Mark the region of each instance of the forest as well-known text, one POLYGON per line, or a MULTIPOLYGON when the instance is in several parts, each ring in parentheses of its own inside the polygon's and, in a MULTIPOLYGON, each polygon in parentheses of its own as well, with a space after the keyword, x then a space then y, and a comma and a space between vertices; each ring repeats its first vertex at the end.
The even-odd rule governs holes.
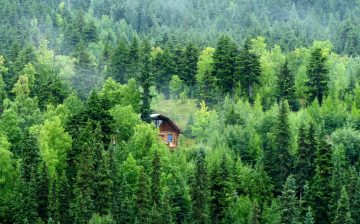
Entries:
POLYGON ((360 0, 77 0, 0 0, 0 223, 12 224, 273 224, 360 224, 360 56, 360 0), (151 118, 152 113, 166 114, 182 129, 177 149, 170 149, 160 138, 151 118))

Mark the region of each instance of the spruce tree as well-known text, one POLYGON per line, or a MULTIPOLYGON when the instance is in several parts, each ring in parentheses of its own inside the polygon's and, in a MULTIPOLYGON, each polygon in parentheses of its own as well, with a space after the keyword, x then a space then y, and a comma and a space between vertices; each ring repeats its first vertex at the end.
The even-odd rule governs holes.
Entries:
POLYGON ((213 56, 213 75, 216 79, 220 90, 224 93, 232 93, 236 84, 239 80, 235 75, 236 69, 236 59, 238 52, 237 46, 230 37, 226 36, 222 36, 218 41, 216 49, 213 56))
POLYGON ((160 181, 161 181, 161 159, 158 151, 156 150, 155 149, 152 162, 151 179, 151 193, 152 205, 157 206, 161 205, 160 204, 161 185, 160 181))
POLYGON ((357 182, 357 184, 355 188, 355 192, 353 196, 350 201, 351 201, 351 214, 353 218, 355 223, 360 223, 360 177, 358 177, 357 182))
POLYGON ((172 207, 170 191, 168 188, 169 187, 164 187, 161 194, 161 198, 160 215, 160 219, 152 223, 167 224, 173 224, 174 222, 173 211, 173 207, 172 207))
POLYGON ((266 161, 267 165, 266 167, 269 172, 269 175, 272 177, 274 185, 274 189, 276 193, 280 193, 282 185, 285 183, 286 179, 289 175, 292 167, 293 159, 290 153, 291 141, 291 131, 288 116, 289 111, 287 102, 283 101, 280 106, 280 110, 277 118, 278 120, 274 130, 274 139, 273 150, 266 152, 266 161))
POLYGON ((331 162, 331 146, 322 138, 319 142, 319 144, 316 159, 316 173, 312 181, 311 188, 311 198, 315 216, 315 222, 321 224, 326 224, 330 222, 329 212, 329 207, 331 200, 331 184, 330 186, 332 165, 331 162))
POLYGON ((67 172, 63 171, 59 181, 59 213, 61 214, 60 217, 60 223, 67 223, 71 222, 69 211, 71 199, 71 190, 66 173, 67 172))
POLYGON ((192 189, 191 193, 192 199, 192 219, 195 224, 204 224, 208 223, 209 216, 208 213, 208 204, 209 196, 208 187, 209 189, 208 177, 205 160, 205 152, 201 149, 197 154, 195 164, 195 168, 194 181, 192 184, 192 189))
POLYGON ((108 151, 103 150, 103 147, 99 147, 101 156, 100 154, 100 160, 98 166, 99 166, 96 170, 96 177, 94 185, 95 194, 94 197, 94 207, 96 212, 101 215, 106 215, 111 214, 112 198, 113 191, 112 193, 113 182, 111 176, 109 153, 108 151))
POLYGON ((299 213, 298 202, 296 196, 296 186, 295 179, 293 176, 289 176, 287 179, 283 188, 282 195, 280 196, 281 208, 281 223, 284 224, 298 224, 299 222, 299 213))
POLYGON ((299 105, 295 92, 295 83, 294 76, 290 71, 288 67, 288 63, 287 61, 282 65, 279 75, 278 73, 277 86, 277 101, 279 102, 283 100, 287 100, 292 111, 296 111, 299 109, 299 105))
POLYGON ((225 216, 230 203, 231 197, 228 196, 232 194, 232 187, 231 174, 228 166, 228 159, 225 153, 222 157, 220 164, 216 166, 212 172, 210 177, 211 181, 210 186, 210 199, 211 219, 214 224, 222 223, 225 216))
POLYGON ((304 224, 315 224, 313 216, 311 207, 308 207, 305 217, 304 224))
POLYGON ((255 84, 260 84, 261 67, 260 63, 260 59, 258 55, 251 51, 251 43, 250 39, 247 39, 242 50, 240 52, 237 63, 237 75, 240 80, 242 85, 247 91, 247 95, 250 101, 253 102, 254 98, 253 97, 253 89, 255 84))
POLYGON ((46 165, 44 161, 40 164, 39 171, 39 175, 36 177, 38 178, 37 183, 37 195, 38 213, 39 217, 45 222, 48 218, 48 211, 49 199, 48 201, 49 193, 49 181, 48 170, 46 165))
POLYGON ((136 222, 141 223, 149 223, 150 219, 150 202, 149 193, 148 182, 148 178, 142 167, 140 170, 139 182, 137 187, 136 198, 136 222))
POLYGON ((327 56, 323 56, 323 52, 320 48, 316 48, 311 54, 310 61, 307 70, 308 81, 306 83, 308 90, 309 98, 309 102, 311 102, 317 99, 320 105, 321 105, 327 93, 328 87, 328 79, 329 81, 328 74, 329 72, 326 64, 327 60, 327 56))
POLYGON ((150 88, 153 82, 152 71, 151 65, 152 66, 150 55, 151 51, 151 47, 149 41, 145 40, 142 45, 141 54, 141 63, 142 63, 139 80, 138 79, 139 83, 143 90, 141 100, 142 98, 142 103, 140 108, 141 116, 142 120, 149 123, 151 120, 150 116, 151 112, 151 108, 150 107, 152 96, 150 92, 150 88))
POLYGON ((24 182, 23 185, 23 191, 22 195, 23 201, 23 208, 22 208, 25 214, 23 214, 26 219, 29 223, 35 223, 38 217, 38 211, 37 194, 36 189, 37 191, 37 185, 36 172, 34 169, 30 174, 30 179, 28 182, 24 182))
POLYGON ((296 163, 296 169, 295 169, 297 173, 296 177, 297 179, 297 183, 300 188, 300 195, 303 195, 303 187, 307 181, 311 181, 314 175, 315 171, 314 165, 316 154, 316 145, 317 145, 315 137, 314 128, 313 124, 310 125, 309 129, 306 129, 306 125, 302 124, 299 130, 298 147, 298 157, 296 163))
POLYGON ((333 224, 353 224, 354 222, 351 216, 349 203, 349 199, 345 188, 344 186, 341 191, 341 196, 338 202, 338 205, 336 214, 333 224))
POLYGON ((186 84, 186 85, 191 87, 195 85, 196 81, 196 78, 195 78, 197 70, 197 64, 199 55, 199 51, 194 44, 190 43, 186 47, 182 56, 182 70, 178 72, 180 77, 186 84))
POLYGON ((114 79, 115 80, 123 84, 125 84, 127 80, 126 73, 126 69, 128 65, 128 52, 129 50, 126 41, 123 39, 121 39, 117 46, 114 50, 110 57, 110 71, 111 75, 114 79))

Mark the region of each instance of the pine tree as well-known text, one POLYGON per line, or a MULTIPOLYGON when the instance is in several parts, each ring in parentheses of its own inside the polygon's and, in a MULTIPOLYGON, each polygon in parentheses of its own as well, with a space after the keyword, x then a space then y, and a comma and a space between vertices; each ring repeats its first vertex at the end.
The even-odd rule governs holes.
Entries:
POLYGON ((140 110, 141 112, 141 116, 142 120, 148 122, 148 124, 151 120, 150 116, 151 112, 151 108, 150 107, 152 96, 150 92, 150 85, 151 87, 153 81, 151 63, 150 52, 151 54, 151 48, 150 43, 146 40, 145 40, 142 45, 141 56, 141 61, 142 65, 140 73, 139 82, 143 90, 142 95, 142 102, 140 110))
POLYGON ((154 152, 152 163, 151 182, 151 193, 152 205, 159 206, 160 204, 161 182, 160 184, 161 178, 161 164, 159 152, 156 149, 154 152))
POLYGON ((49 179, 47 167, 44 161, 40 164, 38 179, 37 182, 37 196, 38 212, 39 218, 40 218, 45 222, 48 218, 48 211, 49 199, 48 201, 49 193, 49 179))
POLYGON ((230 37, 226 36, 222 36, 218 41, 216 49, 213 56, 213 75, 216 79, 219 87, 223 93, 232 93, 236 84, 240 80, 235 76, 236 68, 236 59, 238 52, 236 45, 230 37))
POLYGON ((295 224, 299 223, 299 213, 298 204, 296 196, 296 186, 295 179, 293 176, 289 176, 287 179, 283 188, 282 194, 280 198, 281 204, 281 223, 284 224, 295 224))
POLYGON ((150 219, 150 202, 149 193, 148 182, 148 178, 145 173, 143 168, 141 168, 140 172, 139 181, 136 194, 136 221, 139 223, 149 223, 150 219))
POLYGON ((330 184, 332 167, 331 162, 331 147, 324 139, 320 139, 316 159, 316 173, 312 181, 311 188, 311 198, 313 206, 315 217, 315 222, 321 224, 325 224, 329 223, 329 207, 331 200, 331 188, 330 184))
POLYGON ((100 160, 98 164, 99 168, 95 168, 96 172, 96 177, 94 185, 94 189, 96 193, 93 200, 94 202, 94 208, 97 213, 101 215, 106 215, 111 213, 112 193, 113 195, 112 188, 113 182, 111 176, 109 153, 108 151, 103 150, 102 146, 98 147, 100 154, 100 160))
POLYGON ((210 199, 211 219, 214 224, 222 223, 226 213, 228 206, 229 208, 231 198, 232 190, 231 174, 228 165, 228 160, 226 154, 224 154, 219 165, 215 167, 211 174, 210 193, 210 199))
POLYGON ((298 158, 296 162, 296 169, 297 173, 296 177, 297 179, 297 183, 300 188, 300 195, 303 195, 303 188, 306 182, 312 180, 315 172, 314 164, 316 155, 316 144, 317 146, 316 140, 314 136, 314 126, 312 123, 307 131, 304 124, 302 124, 299 130, 298 147, 298 158))
POLYGON ((355 223, 360 223, 360 177, 358 177, 357 182, 357 184, 355 188, 355 192, 353 196, 350 201, 351 201, 351 214, 353 218, 355 223))
POLYGON ((154 223, 165 224, 173 224, 174 222, 173 211, 171 210, 173 210, 171 202, 171 198, 170 191, 167 186, 162 189, 161 197, 160 216, 160 222, 155 221, 154 223))
POLYGON ((260 62, 259 56, 255 54, 255 53, 251 51, 251 41, 249 38, 248 41, 247 39, 243 48, 240 52, 237 63, 237 75, 239 76, 242 86, 247 89, 247 94, 251 102, 253 102, 253 88, 255 84, 260 84, 261 67, 260 62))
POLYGON ((40 161, 40 157, 39 152, 38 143, 36 138, 30 134, 27 134, 23 143, 21 147, 22 149, 22 161, 21 165, 22 177, 23 178, 25 182, 29 182, 31 178, 32 173, 36 174, 37 173, 37 169, 39 165, 40 161))
POLYGON ((196 82, 196 78, 195 78, 197 70, 197 64, 199 55, 199 51, 194 44, 191 43, 187 45, 183 54, 182 63, 182 69, 179 73, 180 78, 185 82, 187 86, 194 86, 196 82))
POLYGON ((115 80, 123 84, 125 84, 127 80, 126 74, 126 70, 128 63, 128 52, 129 50, 125 40, 121 39, 117 46, 114 50, 110 57, 110 71, 111 75, 114 79, 115 80))
POLYGON ((71 190, 70 185, 69 185, 67 176, 65 171, 63 171, 59 181, 59 206, 60 219, 60 223, 67 223, 71 222, 69 211, 71 199, 71 190))
POLYGON ((307 210, 304 222, 304 224, 315 224, 313 216, 311 207, 308 207, 308 210, 307 210))
POLYGON ((280 106, 280 112, 279 110, 278 120, 274 130, 274 144, 272 150, 267 152, 266 155, 267 159, 266 160, 267 165, 266 167, 269 173, 273 180, 275 193, 281 192, 281 186, 285 183, 286 179, 289 175, 292 167, 293 159, 290 153, 291 141, 291 131, 289 123, 288 116, 289 111, 287 102, 283 101, 280 106))
POLYGON ((326 67, 327 57, 323 56, 323 52, 320 48, 316 48, 311 54, 310 61, 307 70, 308 82, 307 80, 306 84, 308 87, 309 98, 309 102, 313 102, 316 98, 321 106, 323 100, 326 95, 328 88, 327 83, 328 85, 328 68, 326 67))
POLYGON ((345 188, 344 186, 341 191, 341 196, 338 203, 337 211, 333 224, 353 224, 354 222, 351 216, 349 203, 349 199, 345 188))
POLYGON ((24 215, 29 223, 35 223, 35 222, 38 217, 38 209, 36 189, 37 185, 36 172, 35 170, 32 170, 30 174, 30 181, 29 179, 27 183, 23 178, 24 183, 23 196, 22 194, 23 200, 23 208, 22 208, 25 214, 24 215))
POLYGON ((283 100, 287 100, 292 111, 297 111, 299 108, 299 104, 295 94, 295 84, 294 75, 292 75, 288 67, 288 63, 287 61, 282 65, 277 81, 277 101, 279 102, 283 100))
POLYGON ((198 152, 195 163, 195 170, 194 181, 192 185, 192 189, 191 193, 193 206, 192 209, 192 219, 195 224, 204 224, 208 223, 209 216, 208 213, 208 204, 209 196, 208 187, 209 189, 208 176, 205 161, 205 152, 202 150, 198 152))
POLYGON ((54 223, 56 223, 59 221, 60 217, 59 208, 58 191, 58 185, 57 178, 54 178, 54 179, 50 181, 49 190, 49 195, 48 200, 49 198, 48 215, 49 219, 53 220, 54 223))

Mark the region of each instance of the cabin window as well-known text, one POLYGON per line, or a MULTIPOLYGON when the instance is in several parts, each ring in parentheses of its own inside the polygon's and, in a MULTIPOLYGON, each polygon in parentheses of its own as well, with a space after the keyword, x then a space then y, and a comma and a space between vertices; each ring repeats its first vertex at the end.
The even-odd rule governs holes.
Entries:
POLYGON ((172 134, 168 134, 167 137, 167 142, 172 142, 173 140, 173 135, 172 134))

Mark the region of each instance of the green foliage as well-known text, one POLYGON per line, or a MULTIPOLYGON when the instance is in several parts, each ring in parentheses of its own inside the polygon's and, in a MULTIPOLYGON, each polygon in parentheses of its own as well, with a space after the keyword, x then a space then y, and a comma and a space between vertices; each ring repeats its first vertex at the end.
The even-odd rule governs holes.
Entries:
POLYGON ((310 61, 307 70, 308 82, 307 82, 309 97, 309 101, 311 102, 316 99, 317 99, 320 105, 321 105, 327 93, 328 87, 328 69, 326 66, 327 56, 324 56, 324 53, 321 48, 315 48, 313 52, 311 54, 310 61))
POLYGON ((236 70, 236 61, 238 50, 236 45, 230 37, 226 36, 222 36, 218 41, 213 57, 213 75, 216 79, 217 83, 219 87, 223 93, 232 93, 234 90, 236 84, 239 80, 235 74, 236 70))
POLYGON ((297 203, 296 192, 296 185, 295 180, 293 176, 289 176, 287 179, 283 188, 282 194, 280 198, 281 206, 281 223, 286 224, 284 223, 294 224, 299 223, 299 210, 297 206, 298 202, 297 203))
MULTIPOLYGON (((247 89, 247 95, 250 101, 253 102, 253 88, 255 84, 260 84, 260 80, 261 70, 259 56, 255 54, 257 53, 252 52, 250 39, 249 41, 249 39, 245 41, 245 44, 243 48, 240 52, 237 63, 238 68, 237 69, 237 74, 240 78, 241 83, 243 88, 247 89)), ((238 81, 236 78, 234 81, 238 81)))
POLYGON ((351 217, 349 205, 349 199, 345 188, 344 187, 341 191, 341 196, 338 203, 337 212, 335 218, 333 222, 335 224, 343 223, 346 224, 350 224, 354 223, 353 219, 351 217))

